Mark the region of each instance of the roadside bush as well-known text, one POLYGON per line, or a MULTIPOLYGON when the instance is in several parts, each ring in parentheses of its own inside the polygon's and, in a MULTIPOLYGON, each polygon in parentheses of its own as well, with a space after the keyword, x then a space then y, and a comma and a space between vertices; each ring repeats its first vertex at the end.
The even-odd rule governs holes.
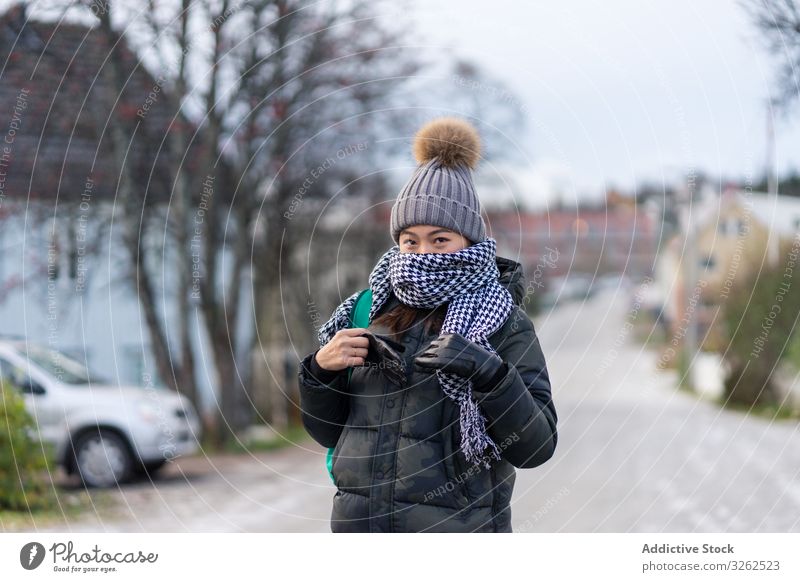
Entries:
POLYGON ((772 266, 765 263, 759 274, 755 268, 749 275, 741 277, 734 282, 722 312, 723 325, 727 347, 725 357, 729 372, 725 380, 725 401, 746 406, 775 405, 780 404, 780 394, 774 381, 773 374, 781 360, 790 357, 800 334, 798 316, 800 312, 800 269, 796 245, 785 246, 777 264, 772 266))
POLYGON ((52 468, 50 447, 43 448, 42 444, 36 436, 36 423, 27 411, 22 395, 15 389, 0 381, 0 510, 24 511, 46 509, 52 506, 51 492, 46 476, 52 468))

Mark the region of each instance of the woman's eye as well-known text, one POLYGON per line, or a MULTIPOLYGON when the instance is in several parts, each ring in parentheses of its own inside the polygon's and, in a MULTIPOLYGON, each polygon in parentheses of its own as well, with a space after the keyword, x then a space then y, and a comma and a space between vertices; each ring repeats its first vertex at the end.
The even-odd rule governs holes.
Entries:
POLYGON ((438 237, 434 240, 437 242, 440 241, 444 242, 448 242, 449 240, 448 238, 442 237, 438 237))

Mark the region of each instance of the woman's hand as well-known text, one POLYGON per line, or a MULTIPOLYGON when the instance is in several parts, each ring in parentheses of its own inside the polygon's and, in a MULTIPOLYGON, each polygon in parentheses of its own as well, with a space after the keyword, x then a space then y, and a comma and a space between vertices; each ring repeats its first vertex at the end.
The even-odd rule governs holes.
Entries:
POLYGON ((324 370, 337 371, 348 367, 364 365, 368 352, 369 342, 368 338, 362 335, 367 328, 345 328, 338 331, 330 341, 318 350, 315 357, 319 366, 324 370))
POLYGON ((433 340, 426 350, 415 358, 415 365, 418 369, 429 370, 439 369, 471 380, 478 387, 491 388, 507 369, 502 358, 474 342, 468 340, 458 333, 446 333, 433 340))

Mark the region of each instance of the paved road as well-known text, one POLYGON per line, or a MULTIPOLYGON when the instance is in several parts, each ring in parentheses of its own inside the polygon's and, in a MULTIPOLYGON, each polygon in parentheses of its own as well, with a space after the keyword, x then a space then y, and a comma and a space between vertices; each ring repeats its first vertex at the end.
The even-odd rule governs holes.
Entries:
MULTIPOLYGON (((515 532, 699 532, 800 531, 800 436, 797 423, 773 422, 719 410, 715 405, 674 390, 674 374, 656 371, 656 355, 641 348, 630 335, 628 325, 638 317, 625 295, 608 291, 584 303, 559 308, 537 320, 537 328, 548 361, 559 418, 559 444, 555 457, 539 468, 518 471, 512 510, 515 532)), ((246 456, 183 459, 170 464, 155 486, 149 482, 133 484, 115 493, 119 510, 88 516, 69 525, 70 531, 206 531, 328 532, 331 499, 334 490, 324 469, 324 450, 311 440, 279 451, 246 456)), ((64 531, 64 524, 38 530, 64 531)))
POLYGON ((655 372, 658 355, 641 347, 627 330, 640 315, 623 295, 609 291, 571 309, 555 311, 538 322, 542 345, 548 360, 559 417, 559 447, 554 458, 538 469, 519 471, 513 504, 515 531, 594 532, 800 532, 800 428, 796 422, 772 422, 719 409, 716 405, 675 390, 676 376, 671 372, 655 372))

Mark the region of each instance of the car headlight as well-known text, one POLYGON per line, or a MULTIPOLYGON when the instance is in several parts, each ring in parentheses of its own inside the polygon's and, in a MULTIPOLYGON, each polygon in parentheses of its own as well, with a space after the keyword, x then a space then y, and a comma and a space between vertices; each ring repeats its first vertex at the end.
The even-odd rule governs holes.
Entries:
POLYGON ((138 404, 137 409, 140 417, 147 422, 153 423, 158 422, 162 414, 160 407, 151 402, 143 401, 138 404))

